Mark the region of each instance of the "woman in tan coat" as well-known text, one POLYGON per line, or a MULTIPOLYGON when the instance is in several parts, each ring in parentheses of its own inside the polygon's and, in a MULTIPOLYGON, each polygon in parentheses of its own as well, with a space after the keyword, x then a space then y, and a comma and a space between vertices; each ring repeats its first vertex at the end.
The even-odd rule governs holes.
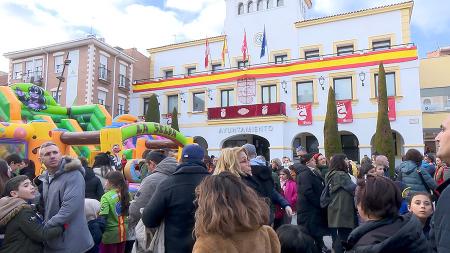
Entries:
POLYGON ((228 172, 224 172, 206 178, 196 189, 198 207, 195 214, 196 221, 194 231, 197 238, 193 249, 193 253, 208 253, 212 252, 221 253, 241 253, 247 252, 270 253, 277 253, 281 252, 280 245, 276 232, 270 227, 265 225, 268 221, 269 217, 268 205, 252 189, 247 186, 235 175, 228 172))

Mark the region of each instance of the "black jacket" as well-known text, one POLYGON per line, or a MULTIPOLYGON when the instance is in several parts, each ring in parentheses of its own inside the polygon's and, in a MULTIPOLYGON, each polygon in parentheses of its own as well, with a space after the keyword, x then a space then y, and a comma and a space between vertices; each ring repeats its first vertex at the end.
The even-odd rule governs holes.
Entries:
POLYGON ((93 220, 88 221, 88 226, 89 230, 94 242, 94 247, 93 247, 86 253, 98 253, 99 251, 99 245, 102 239, 102 235, 103 235, 105 229, 106 221, 103 216, 99 216, 99 217, 93 220))
POLYGON ((406 215, 377 221, 369 221, 353 230, 349 236, 346 244, 347 252, 362 253, 427 253, 431 251, 428 243, 422 230, 422 225, 416 217, 410 214, 406 215))
POLYGON ((104 189, 100 180, 97 176, 96 178, 94 171, 90 168, 85 168, 85 177, 84 175, 85 183, 85 198, 96 199, 100 201, 101 198, 104 193, 104 189))
POLYGON ((432 243, 436 246, 436 252, 441 253, 450 252, 450 187, 447 187, 441 194, 437 203, 436 210, 433 217, 432 224, 432 231, 430 232, 431 236, 432 243))
POLYGON ((309 234, 315 237, 319 237, 328 234, 327 216, 326 209, 320 208, 320 197, 324 187, 324 179, 318 174, 313 173, 309 167, 305 166, 298 167, 297 182, 298 193, 297 206, 297 214, 298 212, 297 221, 298 225, 304 226, 309 232, 309 234))
POLYGON ((165 253, 177 253, 192 252, 193 246, 195 241, 192 234, 195 221, 194 216, 196 208, 194 204, 195 194, 195 189, 205 177, 209 175, 205 165, 200 161, 195 163, 183 163, 178 166, 177 171, 163 181, 157 186, 156 190, 151 199, 144 209, 142 220, 145 226, 151 228, 157 228, 163 220, 165 224, 165 253))
POLYGON ((245 183, 256 191, 260 196, 265 198, 269 198, 273 204, 277 204, 284 208, 290 204, 275 188, 275 184, 272 175, 272 171, 269 167, 260 165, 251 165, 252 175, 253 180, 256 184, 251 182, 247 177, 243 178, 245 183))

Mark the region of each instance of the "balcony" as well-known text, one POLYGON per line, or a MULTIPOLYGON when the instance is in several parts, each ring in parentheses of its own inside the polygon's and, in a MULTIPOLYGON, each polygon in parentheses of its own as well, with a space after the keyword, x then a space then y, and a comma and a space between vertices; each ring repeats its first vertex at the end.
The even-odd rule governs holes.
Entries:
POLYGON ((118 87, 125 90, 129 90, 130 88, 130 79, 128 78, 124 75, 120 74, 119 77, 118 87))
POLYGON ((36 85, 42 85, 43 83, 43 78, 42 71, 29 71, 26 73, 24 73, 23 77, 22 75, 23 82, 30 83, 32 83, 36 85))
POLYGON ((282 101, 277 103, 259 104, 245 105, 222 107, 208 108, 208 120, 238 119, 241 118, 263 117, 272 116, 286 116, 286 105, 282 101))
POLYGON ((98 70, 98 80, 108 84, 111 83, 111 70, 109 70, 106 68, 102 66, 100 66, 98 70))

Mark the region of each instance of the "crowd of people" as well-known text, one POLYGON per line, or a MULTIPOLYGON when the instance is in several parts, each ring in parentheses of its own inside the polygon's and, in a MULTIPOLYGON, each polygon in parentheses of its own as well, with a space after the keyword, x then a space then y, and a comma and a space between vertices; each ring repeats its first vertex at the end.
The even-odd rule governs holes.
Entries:
POLYGON ((121 149, 116 145, 111 153, 101 153, 96 156, 92 168, 86 159, 64 157, 55 143, 46 142, 39 149, 40 160, 47 170, 35 178, 35 164, 14 154, 0 161, 0 252, 87 252, 116 253, 133 252, 174 253, 193 252, 197 253, 216 252, 308 253, 331 252, 450 252, 450 186, 450 171, 446 164, 450 159, 450 118, 444 122, 442 130, 436 139, 440 146, 436 158, 430 153, 423 155, 416 149, 408 150, 397 168, 382 154, 373 154, 370 158, 366 156, 359 162, 350 161, 345 154, 336 154, 328 158, 319 153, 309 153, 301 146, 296 149, 298 160, 293 162, 289 157, 275 158, 267 162, 252 144, 222 149, 217 157, 209 156, 197 144, 185 145, 179 157, 170 150, 149 150, 144 153, 139 169, 143 179, 137 192, 132 192, 122 170, 125 162, 118 155, 121 149), (324 236, 331 236, 333 242, 330 249, 324 241, 324 236))

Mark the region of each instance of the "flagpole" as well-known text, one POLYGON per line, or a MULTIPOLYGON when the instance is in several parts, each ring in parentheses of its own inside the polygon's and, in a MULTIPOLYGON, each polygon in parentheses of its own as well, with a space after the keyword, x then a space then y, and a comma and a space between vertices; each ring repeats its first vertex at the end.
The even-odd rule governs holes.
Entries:
MULTIPOLYGON (((270 60, 270 56, 268 48, 268 46, 267 33, 265 36, 266 48, 266 50, 265 48, 267 55, 268 63, 269 65, 270 60)), ((264 26, 264 34, 265 32, 265 24, 264 26)))
MULTIPOLYGON (((227 53, 226 51, 229 61, 229 69, 231 69, 231 63, 229 51, 228 42, 227 43, 227 53)), ((227 40, 228 36, 226 34, 225 40, 227 40)))

